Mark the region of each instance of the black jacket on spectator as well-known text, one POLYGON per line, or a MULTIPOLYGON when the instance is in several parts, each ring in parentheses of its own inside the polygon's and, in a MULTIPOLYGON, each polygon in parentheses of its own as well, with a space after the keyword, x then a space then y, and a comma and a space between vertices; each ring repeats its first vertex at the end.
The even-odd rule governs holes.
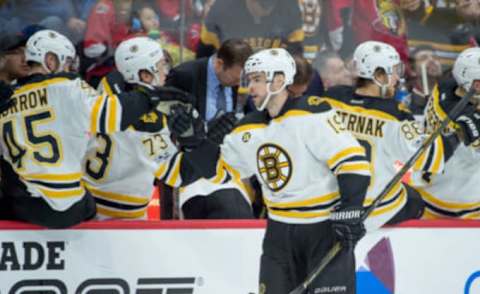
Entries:
MULTIPOLYGON (((172 69, 167 76, 166 85, 175 87, 181 89, 194 95, 196 99, 194 106, 204 120, 206 115, 207 91, 207 79, 208 57, 198 59, 183 63, 172 69)), ((238 87, 233 87, 232 89, 233 105, 236 105, 238 87)))

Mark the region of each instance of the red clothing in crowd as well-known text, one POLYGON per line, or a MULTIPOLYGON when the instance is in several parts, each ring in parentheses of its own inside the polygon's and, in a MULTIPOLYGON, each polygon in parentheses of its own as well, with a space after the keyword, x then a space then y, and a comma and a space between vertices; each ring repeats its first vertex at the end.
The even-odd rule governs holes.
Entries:
POLYGON ((352 29, 354 44, 355 46, 362 42, 369 40, 381 41, 389 44, 395 47, 404 62, 408 61, 408 48, 406 34, 407 27, 405 19, 399 5, 400 0, 330 0, 328 10, 328 24, 330 40, 334 43, 334 48, 339 49, 343 41, 340 35, 342 33, 343 21, 341 14, 344 8, 352 7, 352 29))
MULTIPOLYGON (((84 52, 87 57, 93 58, 97 58, 104 55, 107 49, 110 55, 112 55, 114 50, 122 40, 123 41, 131 36, 130 25, 122 22, 117 22, 116 18, 114 5, 112 0, 100 0, 93 8, 87 22, 87 29, 85 34, 84 47, 84 52)), ((113 65, 108 65, 100 64, 87 72, 87 79, 91 76, 103 76, 113 69, 113 65)))

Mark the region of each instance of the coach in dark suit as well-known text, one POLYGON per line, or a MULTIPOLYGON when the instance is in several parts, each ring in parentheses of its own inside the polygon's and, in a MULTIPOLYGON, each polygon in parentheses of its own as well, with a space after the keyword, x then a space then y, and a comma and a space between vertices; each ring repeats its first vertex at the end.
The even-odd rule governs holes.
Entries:
POLYGON ((245 42, 239 39, 231 39, 225 41, 221 46, 216 54, 210 57, 206 57, 184 63, 172 69, 167 77, 166 85, 177 87, 193 94, 197 99, 195 106, 202 118, 208 121, 215 117, 218 111, 227 112, 235 111, 237 94, 237 90, 240 82, 240 77, 245 61, 252 53, 251 47, 245 42))
MULTIPOLYGON (((246 42, 236 39, 232 39, 224 42, 215 55, 184 63, 172 69, 167 77, 166 85, 175 87, 191 93, 196 97, 195 107, 205 121, 217 121, 222 112, 225 116, 233 114, 236 110, 237 91, 243 66, 248 57, 252 54, 252 50, 246 42)), ((214 185, 206 180, 202 179, 178 191, 183 216, 187 219, 238 219, 253 218, 252 208, 245 189, 233 179, 219 185, 214 185)))

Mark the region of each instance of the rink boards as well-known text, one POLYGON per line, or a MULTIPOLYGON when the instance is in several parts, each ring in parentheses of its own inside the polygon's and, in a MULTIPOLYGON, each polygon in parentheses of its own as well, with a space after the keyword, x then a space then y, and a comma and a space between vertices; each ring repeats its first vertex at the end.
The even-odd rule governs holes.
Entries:
MULTIPOLYGON (((98 294, 109 289, 109 293, 168 294, 257 294, 257 280, 262 237, 265 223, 261 221, 206 221, 190 222, 90 222, 68 230, 45 230, 34 226, 10 222, 0 222, 0 294, 17 294, 43 290, 52 293, 98 294)), ((473 294, 480 293, 480 222, 468 221, 424 221, 407 223, 399 227, 382 229, 365 237, 357 247, 358 293, 396 293, 400 294, 431 293, 444 294, 458 293, 473 294)))

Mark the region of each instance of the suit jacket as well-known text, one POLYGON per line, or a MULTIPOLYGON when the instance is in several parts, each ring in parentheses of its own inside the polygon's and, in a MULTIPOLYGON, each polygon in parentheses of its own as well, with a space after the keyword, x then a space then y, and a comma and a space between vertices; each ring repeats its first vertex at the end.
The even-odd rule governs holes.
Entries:
MULTIPOLYGON (((200 114, 203 119, 205 119, 207 102, 206 98, 207 94, 207 77, 208 57, 206 57, 183 63, 172 69, 167 76, 166 83, 167 86, 173 86, 188 92, 194 95, 196 99, 194 106, 200 114)), ((233 105, 235 108, 238 87, 233 87, 232 90, 233 105)))

